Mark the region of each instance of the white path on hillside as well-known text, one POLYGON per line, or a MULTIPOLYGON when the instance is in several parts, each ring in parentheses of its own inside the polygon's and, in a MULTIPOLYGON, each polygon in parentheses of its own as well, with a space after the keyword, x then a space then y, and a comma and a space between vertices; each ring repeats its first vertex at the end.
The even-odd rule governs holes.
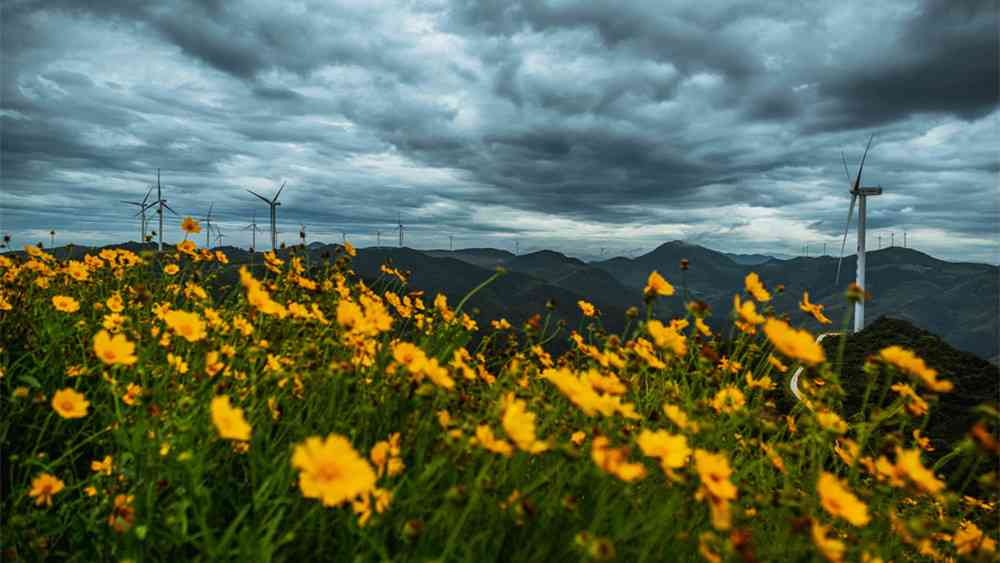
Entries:
MULTIPOLYGON (((803 396, 798 387, 799 378, 801 373, 804 371, 804 366, 800 366, 795 372, 792 377, 789 384, 792 392, 799 402, 803 400, 803 396)), ((827 332, 819 335, 816 340, 817 344, 821 343, 827 336, 837 335, 842 334, 839 332, 827 332)))

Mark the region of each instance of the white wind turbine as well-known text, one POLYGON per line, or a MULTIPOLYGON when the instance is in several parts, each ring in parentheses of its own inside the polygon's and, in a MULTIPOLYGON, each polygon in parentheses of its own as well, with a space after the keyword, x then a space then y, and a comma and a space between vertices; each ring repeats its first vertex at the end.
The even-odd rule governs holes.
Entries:
POLYGON ((404 226, 401 222, 401 214, 398 213, 397 219, 398 227, 398 245, 401 249, 403 247, 404 237, 404 226))
MULTIPOLYGON (((857 256, 856 284, 864 291, 865 287, 866 260, 865 256, 866 228, 866 197, 882 195, 882 187, 861 187, 861 178, 864 164, 874 136, 872 135, 869 141, 860 164, 858 172, 851 185, 850 193, 852 197, 845 229, 835 283, 839 285, 840 270, 851 220, 853 216, 855 201, 858 201, 858 211, 857 256)), ((854 321, 854 333, 860 332, 864 327, 864 297, 855 302, 854 321)), ((851 182, 846 161, 842 154, 845 173, 851 182)))
POLYGON ((269 205, 270 211, 270 229, 271 235, 272 251, 277 251, 277 245, 276 212, 276 208, 281 205, 277 200, 285 186, 284 181, 281 186, 273 198, 270 200, 248 189, 248 192, 262 200, 269 205))
POLYGON ((140 210, 136 214, 136 216, 140 216, 140 237, 139 242, 141 243, 145 242, 146 222, 146 211, 154 205, 147 203, 152 191, 153 186, 150 186, 141 202, 121 200, 122 203, 138 206, 140 210))
POLYGON ((208 212, 204 220, 206 224, 206 239, 205 248, 210 249, 211 247, 211 233, 213 229, 211 219, 212 221, 212 211, 214 206, 214 202, 211 202, 208 212))
POLYGON ((169 207, 166 202, 162 197, 162 190, 160 180, 160 170, 158 167, 157 172, 157 182, 156 186, 157 190, 157 200, 150 206, 156 206, 159 220, 158 237, 158 251, 162 253, 163 247, 163 209, 165 208, 175 215, 178 215, 176 211, 169 207))

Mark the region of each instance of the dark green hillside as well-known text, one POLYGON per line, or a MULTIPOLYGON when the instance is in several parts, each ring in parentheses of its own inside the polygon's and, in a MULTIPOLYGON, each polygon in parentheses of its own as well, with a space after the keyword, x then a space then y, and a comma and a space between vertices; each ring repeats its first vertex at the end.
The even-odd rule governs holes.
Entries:
MULTIPOLYGON (((842 380, 848 398, 845 404, 845 414, 858 412, 868 376, 862 371, 865 360, 887 346, 896 345, 911 349, 931 367, 939 372, 939 377, 953 382, 955 387, 952 392, 939 395, 938 404, 932 404, 926 433, 936 444, 940 453, 950 444, 956 444, 979 418, 972 410, 980 404, 997 403, 1000 380, 1000 368, 970 353, 957 350, 937 335, 917 327, 905 320, 879 316, 860 333, 847 336, 843 365, 842 380)), ((829 358, 836 358, 839 338, 827 338, 822 343, 829 358)), ((893 399, 890 393, 887 403, 893 399)))

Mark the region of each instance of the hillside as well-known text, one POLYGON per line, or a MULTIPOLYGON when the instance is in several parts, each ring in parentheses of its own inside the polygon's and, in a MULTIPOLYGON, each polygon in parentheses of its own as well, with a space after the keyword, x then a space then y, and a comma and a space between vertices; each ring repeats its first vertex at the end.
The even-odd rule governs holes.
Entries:
MULTIPOLYGON (((849 415, 859 409, 868 376, 862 370, 865 360, 887 346, 896 345, 912 350, 932 368, 939 372, 939 377, 954 382, 954 391, 940 395, 938 404, 931 406, 929 423, 925 434, 943 451, 947 444, 957 444, 979 417, 973 410, 976 405, 997 403, 1000 368, 972 354, 958 350, 937 335, 917 327, 906 320, 879 316, 861 332, 847 337, 842 368, 842 380, 847 396, 844 412, 849 415)), ((822 343, 829 358, 837 358, 838 338, 828 338, 822 343)), ((889 394, 886 405, 894 398, 889 394)))

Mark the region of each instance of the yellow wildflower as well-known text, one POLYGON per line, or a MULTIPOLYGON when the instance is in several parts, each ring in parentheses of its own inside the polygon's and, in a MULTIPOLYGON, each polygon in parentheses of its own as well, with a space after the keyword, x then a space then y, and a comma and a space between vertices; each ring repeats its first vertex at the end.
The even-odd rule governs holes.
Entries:
POLYGON ((51 403, 52 407, 61 417, 69 419, 77 418, 81 418, 87 415, 89 404, 84 395, 71 388, 66 388, 56 392, 53 396, 51 403))
POLYGON ((771 295, 765 288, 757 273, 751 271, 745 278, 745 289, 753 298, 760 302, 766 302, 771 300, 771 295))
POLYGON ((170 310, 164 316, 164 322, 172 329, 174 333, 190 342, 195 342, 204 339, 206 335, 206 324, 199 314, 195 312, 189 312, 177 310, 170 310))
POLYGON ((527 405, 525 401, 514 398, 512 392, 506 400, 507 405, 502 420, 502 424, 507 434, 519 449, 529 453, 539 453, 547 449, 547 443, 537 440, 535 432, 536 415, 527 410, 527 405))
POLYGON ((882 349, 879 353, 879 358, 904 372, 919 379, 929 390, 936 392, 950 392, 953 388, 953 384, 946 380, 937 380, 937 371, 928 367, 922 359, 918 357, 910 350, 895 345, 882 349))
POLYGON ((683 467, 687 462, 691 454, 691 450, 688 446, 687 439, 684 435, 674 435, 662 430, 653 432, 644 429, 637 439, 637 443, 644 454, 649 457, 658 458, 664 471, 683 467))
POLYGON ((370 464, 355 451, 347 439, 335 434, 330 434, 324 439, 318 436, 309 437, 302 443, 295 446, 291 464, 300 471, 299 484, 304 497, 320 499, 324 506, 338 506, 358 496, 372 491, 375 487, 376 475, 370 464))
POLYGON ((113 336, 106 330, 101 330, 94 336, 93 343, 93 348, 96 355, 101 359, 103 363, 110 365, 124 365, 129 366, 136 363, 137 358, 134 354, 135 344, 128 341, 124 334, 117 334, 113 336))
POLYGON ((855 526, 864 526, 870 521, 867 506, 854 495, 843 482, 834 475, 826 471, 822 472, 817 484, 817 491, 820 496, 822 506, 829 513, 834 516, 843 518, 855 526))
POLYGON ((822 324, 830 324, 832 321, 823 314, 824 305, 810 303, 808 291, 804 291, 802 300, 799 304, 800 310, 813 316, 813 318, 822 324))
POLYGON ((41 473, 34 478, 31 483, 31 488, 29 492, 29 496, 34 498, 36 505, 41 506, 41 505, 52 506, 52 500, 54 495, 62 491, 65 486, 64 482, 58 478, 48 473, 41 473))
POLYGON ((675 292, 673 286, 662 277, 658 272, 654 270, 649 274, 646 285, 644 289, 644 294, 651 297, 660 295, 665 296, 672 296, 675 292))
POLYGON ((75 299, 71 297, 62 295, 55 295, 51 300, 54 308, 59 311, 67 313, 73 313, 78 311, 80 307, 79 302, 75 299))
POLYGON ((712 408, 718 413, 722 413, 731 414, 742 409, 746 402, 744 395, 736 386, 729 385, 718 392, 711 401, 712 408))
POLYGON ((804 330, 797 330, 789 326, 786 322, 772 318, 768 318, 764 327, 764 331, 775 348, 785 356, 798 360, 808 365, 815 365, 825 361, 825 354, 822 347, 817 343, 809 332, 804 330))
POLYGON ((231 439, 245 441, 250 440, 251 427, 244 418, 242 409, 233 407, 230 402, 229 396, 223 395, 214 397, 211 403, 211 418, 220 436, 225 439, 231 439))

